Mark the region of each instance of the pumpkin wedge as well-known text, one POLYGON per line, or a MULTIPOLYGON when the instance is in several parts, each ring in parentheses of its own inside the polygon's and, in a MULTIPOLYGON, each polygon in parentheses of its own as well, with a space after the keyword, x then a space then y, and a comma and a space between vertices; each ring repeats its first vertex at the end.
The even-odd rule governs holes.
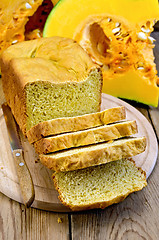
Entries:
POLYGON ((50 0, 35 0, 37 1, 31 0, 0 0, 0 54, 9 46, 25 40, 28 40, 42 37, 42 32, 44 24, 48 15, 53 7, 52 1, 50 0))
POLYGON ((101 66, 104 80, 103 83, 103 92, 109 94, 119 97, 133 100, 157 107, 158 103, 159 89, 157 86, 158 79, 157 75, 156 66, 154 62, 153 49, 155 40, 150 35, 153 30, 153 26, 156 20, 159 19, 159 9, 157 0, 110 0, 75 0, 61 0, 56 5, 51 12, 46 22, 43 33, 43 37, 60 36, 73 38, 84 48, 95 63, 101 66))

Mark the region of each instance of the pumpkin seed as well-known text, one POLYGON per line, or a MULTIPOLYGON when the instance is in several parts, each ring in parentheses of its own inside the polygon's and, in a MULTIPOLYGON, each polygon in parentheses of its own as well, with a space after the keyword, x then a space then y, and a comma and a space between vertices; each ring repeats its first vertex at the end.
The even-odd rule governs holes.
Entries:
POLYGON ((32 6, 28 3, 25 4, 26 9, 32 9, 32 6))
POLYGON ((126 33, 122 34, 122 38, 123 36, 124 38, 130 35, 128 34, 130 33, 126 33))
POLYGON ((109 18, 106 20, 109 22, 111 22, 111 19, 109 18))
POLYGON ((145 33, 141 32, 139 32, 138 35, 138 39, 143 41, 147 40, 147 37, 145 33))
POLYGON ((14 44, 18 42, 18 40, 14 40, 13 42, 12 40, 12 44, 14 44))
POLYGON ((115 34, 118 34, 116 33, 120 32, 121 28, 119 27, 115 28, 111 31, 115 34))
POLYGON ((118 21, 115 25, 115 27, 119 27, 120 25, 120 23, 118 21))
POLYGON ((123 41, 123 38, 117 37, 119 38, 115 38, 118 39, 116 40, 123 41))
POLYGON ((139 67, 136 69, 140 70, 144 70, 144 67, 139 67))
POLYGON ((122 33, 119 32, 113 35, 118 36, 122 33))
POLYGON ((151 44, 153 44, 154 41, 156 41, 153 37, 149 36, 148 39, 151 44))
POLYGON ((149 31, 151 30, 147 28, 147 29, 143 27, 141 27, 142 32, 147 33, 151 32, 149 31))

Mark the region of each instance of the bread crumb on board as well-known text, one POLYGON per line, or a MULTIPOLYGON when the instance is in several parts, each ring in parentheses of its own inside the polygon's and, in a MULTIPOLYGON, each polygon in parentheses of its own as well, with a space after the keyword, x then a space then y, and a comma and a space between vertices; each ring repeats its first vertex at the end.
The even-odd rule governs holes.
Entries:
POLYGON ((58 218, 58 223, 63 223, 63 219, 59 217, 58 218))

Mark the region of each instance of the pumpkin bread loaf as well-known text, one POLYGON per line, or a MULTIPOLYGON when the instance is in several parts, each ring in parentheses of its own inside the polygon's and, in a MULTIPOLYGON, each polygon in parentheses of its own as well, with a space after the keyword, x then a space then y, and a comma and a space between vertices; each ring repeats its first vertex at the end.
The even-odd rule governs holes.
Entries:
POLYGON ((55 136, 46 137, 34 143, 34 147, 37 153, 42 154, 44 154, 61 150, 75 147, 82 146, 99 143, 128 136, 137 133, 137 126, 135 121, 125 121, 127 122, 123 122, 107 125, 102 126, 86 130, 68 133, 64 134, 60 134, 55 136))
POLYGON ((100 110, 102 77, 100 68, 95 65, 84 50, 74 41, 70 39, 58 37, 54 37, 52 38, 43 38, 30 41, 22 42, 10 47, 3 52, 1 61, 2 73, 2 81, 4 93, 8 104, 11 108, 13 114, 23 133, 26 134, 26 131, 35 125, 41 122, 56 118, 76 116, 96 112, 100 110))
POLYGON ((96 165, 107 163, 111 161, 115 161, 121 159, 131 157, 141 153, 145 150, 146 146, 146 138, 144 137, 135 138, 131 137, 133 138, 125 138, 103 143, 100 143, 83 147, 79 147, 71 149, 61 151, 48 154, 40 154, 40 159, 42 164, 48 168, 57 172, 62 171, 70 171, 84 168, 96 165))
POLYGON ((74 171, 68 172, 61 172, 53 174, 53 179, 55 187, 59 193, 59 198, 63 204, 70 208, 74 211, 86 210, 96 208, 101 208, 103 209, 109 205, 123 201, 130 193, 140 190, 147 185, 146 180, 146 173, 136 166, 134 162, 126 159, 123 159, 105 164, 96 166, 74 171))
POLYGON ((30 129, 27 132, 28 141, 31 143, 35 142, 47 136, 60 134, 63 133, 73 132, 81 130, 89 129, 90 128, 112 123, 122 120, 126 118, 125 107, 121 106, 118 107, 110 108, 103 111, 89 114, 82 115, 74 117, 67 117, 63 118, 53 119, 47 121, 41 122, 30 129))

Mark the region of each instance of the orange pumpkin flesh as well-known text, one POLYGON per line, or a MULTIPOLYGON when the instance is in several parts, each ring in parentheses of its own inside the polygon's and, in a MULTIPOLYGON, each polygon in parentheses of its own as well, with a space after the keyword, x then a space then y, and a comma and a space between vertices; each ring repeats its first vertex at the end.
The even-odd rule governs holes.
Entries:
POLYGON ((0 0, 0 56, 2 52, 5 49, 9 46, 18 42, 31 39, 42 37, 42 32, 44 24, 49 13, 53 7, 51 0, 35 0, 37 1, 31 0, 0 0))

